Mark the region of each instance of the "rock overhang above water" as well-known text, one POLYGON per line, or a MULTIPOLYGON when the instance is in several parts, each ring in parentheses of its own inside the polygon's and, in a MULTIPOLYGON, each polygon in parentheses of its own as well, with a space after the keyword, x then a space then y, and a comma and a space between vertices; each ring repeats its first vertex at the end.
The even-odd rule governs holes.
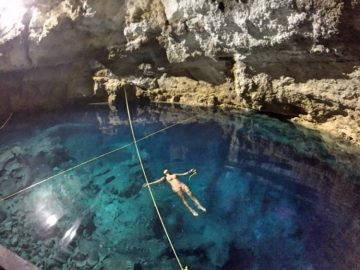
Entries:
MULTIPOLYGON (((160 101, 211 106, 236 106, 291 117, 300 118, 299 123, 311 124, 315 127, 335 134, 355 143, 359 143, 359 126, 354 119, 360 116, 357 103, 359 88, 358 76, 353 77, 359 65, 358 45, 360 8, 358 1, 284 1, 280 0, 218 1, 136 0, 124 1, 50 1, 24 1, 25 13, 9 32, 2 31, 0 41, 0 113, 28 109, 57 107, 75 100, 93 97, 92 79, 97 71, 90 63, 94 60, 114 74, 118 80, 135 85, 139 91, 137 97, 157 101, 159 90, 163 91, 160 101), (170 89, 163 89, 164 73, 184 92, 184 96, 170 89), (189 87, 187 92, 183 85, 192 80, 197 81, 196 87, 189 87), (200 91, 201 80, 207 82, 208 91, 200 91), (185 98, 193 93, 194 98, 185 98)), ((113 100, 103 93, 103 99, 113 100)))

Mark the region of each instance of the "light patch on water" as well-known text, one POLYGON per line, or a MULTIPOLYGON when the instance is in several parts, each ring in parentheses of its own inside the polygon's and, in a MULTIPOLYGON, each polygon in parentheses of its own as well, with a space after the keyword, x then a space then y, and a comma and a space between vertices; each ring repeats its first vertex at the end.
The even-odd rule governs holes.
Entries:
POLYGON ((46 220, 46 225, 50 227, 52 227, 57 223, 58 219, 58 217, 54 214, 51 215, 50 214, 46 220))
POLYGON ((66 248, 71 242, 75 237, 77 233, 77 231, 81 224, 82 219, 81 218, 77 218, 72 226, 66 231, 64 235, 60 241, 60 245, 62 248, 66 248))

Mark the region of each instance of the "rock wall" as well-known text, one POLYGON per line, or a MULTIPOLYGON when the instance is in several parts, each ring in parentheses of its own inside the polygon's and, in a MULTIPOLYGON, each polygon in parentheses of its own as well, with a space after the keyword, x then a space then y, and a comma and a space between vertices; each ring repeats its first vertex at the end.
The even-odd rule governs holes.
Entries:
POLYGON ((261 111, 293 119, 302 124, 324 130, 356 143, 360 143, 359 103, 360 87, 360 42, 360 0, 222 0, 103 0, 17 0, 7 4, 0 4, 3 15, 0 19, 0 114, 11 111, 39 108, 54 108, 73 101, 96 97, 116 101, 116 91, 123 91, 121 85, 133 85, 139 98, 155 101, 211 106, 235 107, 261 111), (101 79, 104 85, 97 81, 99 72, 111 76, 101 79), (110 82, 118 82, 117 86, 110 82))

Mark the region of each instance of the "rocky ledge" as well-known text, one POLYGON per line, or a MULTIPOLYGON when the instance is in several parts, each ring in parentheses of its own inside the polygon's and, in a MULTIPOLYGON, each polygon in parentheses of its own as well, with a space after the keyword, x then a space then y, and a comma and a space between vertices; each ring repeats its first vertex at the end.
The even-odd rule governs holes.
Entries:
POLYGON ((40 108, 54 108, 77 100, 108 99, 111 106, 122 100, 122 90, 127 87, 132 97, 158 102, 167 102, 206 106, 234 107, 259 111, 290 119, 308 127, 322 130, 356 144, 360 145, 360 41, 360 0, 354 0, 196 0, 119 0, 18 0, 0 4, 1 15, 0 22, 0 114, 12 111, 40 108))

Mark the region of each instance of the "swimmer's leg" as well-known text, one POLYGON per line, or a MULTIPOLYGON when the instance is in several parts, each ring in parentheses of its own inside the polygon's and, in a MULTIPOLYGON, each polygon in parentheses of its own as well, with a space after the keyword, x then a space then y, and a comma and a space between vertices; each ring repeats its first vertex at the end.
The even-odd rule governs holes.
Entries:
POLYGON ((181 191, 177 191, 176 193, 180 198, 189 211, 195 216, 198 216, 198 214, 195 210, 190 207, 183 194, 181 191))
POLYGON ((184 190, 186 193, 191 199, 195 204, 197 208, 203 211, 204 212, 206 212, 206 208, 203 207, 195 196, 193 195, 192 194, 189 188, 187 186, 185 190, 184 188, 184 190))

